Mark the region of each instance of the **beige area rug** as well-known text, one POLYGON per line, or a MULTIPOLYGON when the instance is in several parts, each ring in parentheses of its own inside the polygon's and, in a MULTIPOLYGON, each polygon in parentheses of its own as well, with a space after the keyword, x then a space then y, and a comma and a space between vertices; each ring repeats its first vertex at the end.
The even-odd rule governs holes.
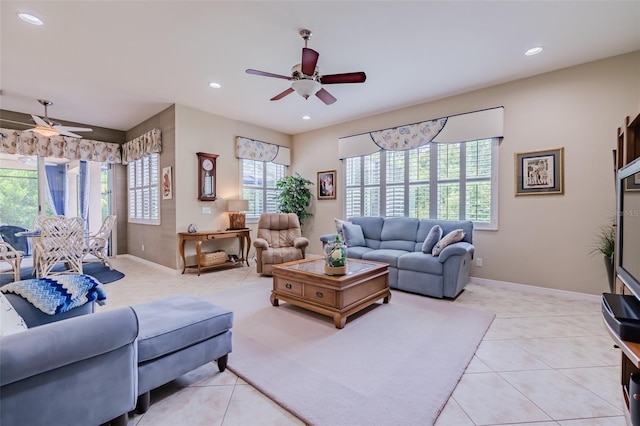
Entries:
POLYGON ((213 302, 234 311, 233 350, 229 358, 228 368, 308 424, 317 425, 426 425, 433 424, 453 391, 493 319, 493 314, 455 306, 450 302, 394 291, 389 304, 378 303, 349 318, 343 330, 335 329, 332 319, 282 302, 278 308, 270 305, 270 286, 262 282, 215 294, 213 302))

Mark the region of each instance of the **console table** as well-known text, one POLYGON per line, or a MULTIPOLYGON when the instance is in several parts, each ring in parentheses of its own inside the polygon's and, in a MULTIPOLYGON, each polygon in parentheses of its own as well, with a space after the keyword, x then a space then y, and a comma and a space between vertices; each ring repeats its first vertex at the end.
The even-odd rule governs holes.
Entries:
POLYGON ((216 268, 233 265, 241 264, 245 262, 249 267, 249 262, 248 257, 251 244, 250 229, 243 229, 241 230, 226 230, 202 231, 193 233, 183 232, 179 233, 180 240, 179 244, 180 253, 183 263, 182 275, 187 268, 198 268, 198 277, 202 270, 216 268), (240 252, 241 258, 234 262, 228 260, 221 264, 206 266, 201 265, 202 243, 204 241, 218 240, 238 237, 240 245, 240 252), (185 245, 187 241, 191 241, 195 242, 196 254, 196 264, 187 264, 185 257, 185 245))

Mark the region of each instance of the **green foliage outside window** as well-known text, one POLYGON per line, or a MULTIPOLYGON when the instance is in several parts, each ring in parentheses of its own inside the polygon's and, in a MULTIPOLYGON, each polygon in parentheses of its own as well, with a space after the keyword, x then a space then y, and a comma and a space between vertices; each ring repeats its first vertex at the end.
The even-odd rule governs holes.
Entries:
POLYGON ((32 226, 33 220, 37 214, 38 208, 38 186, 37 171, 6 169, 0 169, 0 224, 6 224, 23 227, 28 229, 32 226))

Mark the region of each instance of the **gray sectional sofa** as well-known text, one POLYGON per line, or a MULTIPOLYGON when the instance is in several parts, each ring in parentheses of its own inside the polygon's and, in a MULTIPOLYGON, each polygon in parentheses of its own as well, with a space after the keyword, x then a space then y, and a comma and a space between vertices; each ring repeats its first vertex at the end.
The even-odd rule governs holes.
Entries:
POLYGON ((47 315, 17 294, 6 294, 6 298, 28 326, 28 330, 0 337, 0 425, 97 425, 109 422, 113 425, 127 425, 129 411, 144 413, 149 407, 151 390, 215 359, 220 372, 225 370, 232 343, 233 312, 199 299, 187 296, 180 296, 152 301, 114 310, 96 313, 94 303, 90 302, 61 314, 47 315))
MULTIPOLYGON (((469 271, 474 252, 473 239, 473 222, 466 221, 421 220, 413 218, 353 217, 346 220, 360 227, 364 238, 346 238, 348 257, 381 262, 389 264, 389 284, 391 288, 438 298, 455 298, 464 288, 469 280, 469 271), (423 252, 423 244, 429 233, 436 224, 442 228, 443 236, 457 229, 462 229, 465 237, 460 241, 447 246, 436 256, 423 252)), ((321 236, 323 246, 336 238, 336 233, 321 236)))

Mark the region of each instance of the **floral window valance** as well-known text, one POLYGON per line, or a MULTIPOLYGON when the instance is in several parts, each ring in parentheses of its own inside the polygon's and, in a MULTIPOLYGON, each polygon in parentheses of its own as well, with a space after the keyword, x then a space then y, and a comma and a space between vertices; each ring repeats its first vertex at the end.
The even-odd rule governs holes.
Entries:
POLYGON ((236 157, 242 159, 249 159, 258 161, 271 162, 287 166, 290 166, 290 149, 286 147, 281 146, 261 141, 238 136, 236 139, 236 157))
POLYGON ((46 137, 34 132, 21 131, 10 129, 0 129, 0 153, 24 155, 36 155, 44 157, 64 158, 72 160, 80 160, 113 163, 121 163, 120 145, 116 143, 111 143, 80 138, 75 138, 58 135, 50 137, 46 137))
POLYGON ((132 140, 125 143, 122 150, 122 161, 125 165, 142 157, 147 154, 156 153, 160 153, 162 149, 161 130, 156 128, 132 140))
POLYGON ((412 149, 431 143, 457 143, 503 136, 503 107, 497 107, 488 109, 440 118, 351 136, 339 138, 339 155, 341 159, 366 155, 382 150, 391 150, 396 151, 412 149))
POLYGON ((430 143, 438 134, 446 124, 448 118, 440 118, 442 119, 433 120, 377 131, 371 132, 370 135, 376 145, 378 145, 381 149, 398 151, 416 148, 430 143))

